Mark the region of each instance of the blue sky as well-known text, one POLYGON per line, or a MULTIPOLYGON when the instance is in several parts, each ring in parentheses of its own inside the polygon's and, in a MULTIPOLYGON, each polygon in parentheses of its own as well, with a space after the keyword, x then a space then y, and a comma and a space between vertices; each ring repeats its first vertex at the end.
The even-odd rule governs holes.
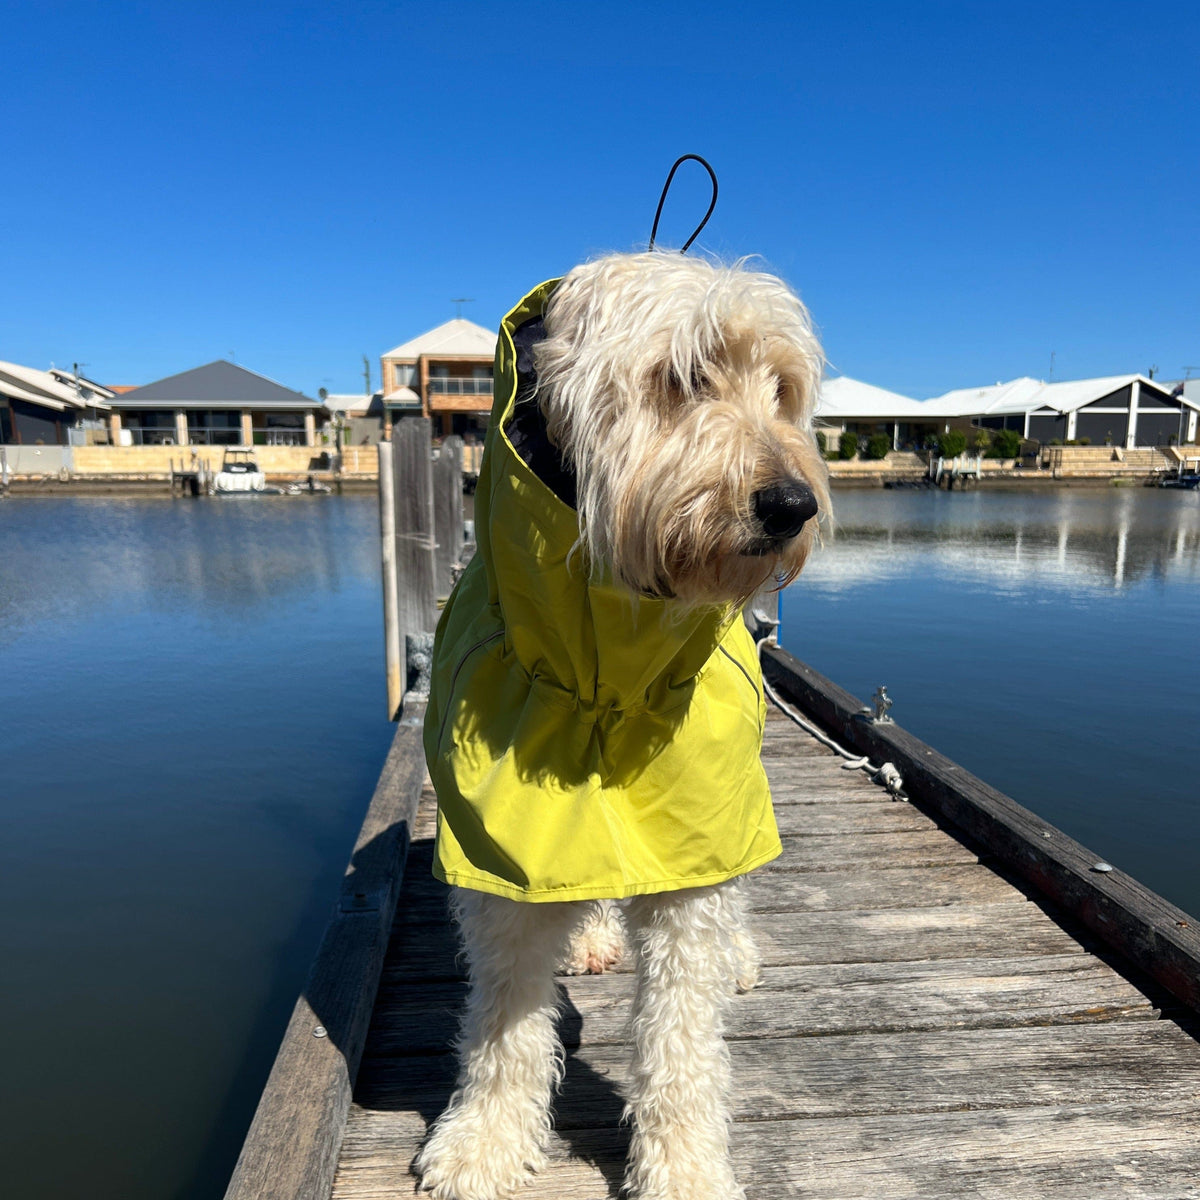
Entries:
MULTIPOLYGON (((528 287, 595 253, 644 245, 665 171, 680 152, 704 153, 720 174, 721 201, 699 244, 725 258, 757 253, 799 291, 815 315, 833 369, 917 397, 1025 374, 1062 379, 1149 369, 1174 379, 1200 358, 1200 6, 1126 4, 405 4, 20 3, 6 7, 0 137, 7 177, 0 199, 0 358, 39 367, 80 361, 101 382, 140 384, 225 356, 300 390, 360 391, 365 353, 377 385, 381 352, 454 315, 453 296, 474 297, 463 313, 489 328, 528 287)), ((706 203, 706 182, 697 167, 672 192, 659 241, 680 244, 706 203)))

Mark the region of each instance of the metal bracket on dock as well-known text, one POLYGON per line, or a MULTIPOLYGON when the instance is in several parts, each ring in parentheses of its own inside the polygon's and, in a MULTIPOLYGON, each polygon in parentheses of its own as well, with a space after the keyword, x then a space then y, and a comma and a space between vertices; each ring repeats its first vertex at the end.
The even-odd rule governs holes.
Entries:
POLYGON ((377 892, 354 892, 343 894, 339 899, 339 911, 345 913, 376 912, 380 910, 380 898, 377 892))
POLYGON ((872 719, 876 724, 894 723, 888 713, 894 702, 887 694, 886 685, 881 684, 872 697, 872 701, 875 707, 872 719))

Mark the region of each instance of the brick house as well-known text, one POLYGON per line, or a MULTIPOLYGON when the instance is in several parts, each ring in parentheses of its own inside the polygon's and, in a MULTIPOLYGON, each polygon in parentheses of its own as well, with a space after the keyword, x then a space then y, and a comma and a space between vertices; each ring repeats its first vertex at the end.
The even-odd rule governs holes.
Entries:
POLYGON ((435 437, 458 433, 468 442, 483 440, 494 397, 492 371, 496 342, 495 333, 459 316, 381 355, 383 396, 387 428, 402 417, 412 415, 433 417, 435 437))

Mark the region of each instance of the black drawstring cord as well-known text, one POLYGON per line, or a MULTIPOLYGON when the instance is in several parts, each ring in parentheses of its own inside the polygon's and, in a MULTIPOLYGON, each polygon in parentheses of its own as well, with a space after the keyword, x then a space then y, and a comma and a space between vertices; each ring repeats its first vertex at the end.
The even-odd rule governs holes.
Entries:
POLYGON ((655 215, 648 250, 654 249, 659 221, 665 200, 677 169, 684 161, 691 160, 699 162, 709 174, 712 186, 712 198, 706 214, 682 248, 680 254, 686 252, 707 223, 715 208, 718 194, 718 184, 716 175, 710 164, 701 156, 693 154, 686 154, 677 159, 670 170, 663 188, 655 215))

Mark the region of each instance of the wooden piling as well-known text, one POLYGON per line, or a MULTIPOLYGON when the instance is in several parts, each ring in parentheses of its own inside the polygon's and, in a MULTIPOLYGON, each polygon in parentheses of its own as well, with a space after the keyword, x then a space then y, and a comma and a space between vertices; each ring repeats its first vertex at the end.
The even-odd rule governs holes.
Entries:
POLYGON ((433 630, 437 620, 434 551, 435 542, 430 419, 411 417, 397 422, 393 429, 392 445, 398 618, 402 636, 433 630))
POLYGON ((443 440, 438 459, 433 465, 436 593, 438 597, 448 597, 453 581, 453 567, 459 560, 463 545, 463 441, 457 436, 450 436, 443 440))
POLYGON ((401 706, 406 670, 404 636, 400 624, 398 601, 398 586, 396 565, 394 484, 392 443, 382 442, 378 446, 379 460, 378 481, 379 491, 381 542, 381 568, 383 599, 385 656, 388 717, 394 720, 401 706))
POLYGON ((434 631, 438 616, 437 598, 447 596, 463 547, 463 500, 462 441, 457 437, 447 438, 435 463, 432 453, 430 420, 422 418, 407 418, 394 425, 392 441, 380 445, 379 485, 385 622, 385 646, 389 717, 398 719, 408 681, 406 639, 434 631))

